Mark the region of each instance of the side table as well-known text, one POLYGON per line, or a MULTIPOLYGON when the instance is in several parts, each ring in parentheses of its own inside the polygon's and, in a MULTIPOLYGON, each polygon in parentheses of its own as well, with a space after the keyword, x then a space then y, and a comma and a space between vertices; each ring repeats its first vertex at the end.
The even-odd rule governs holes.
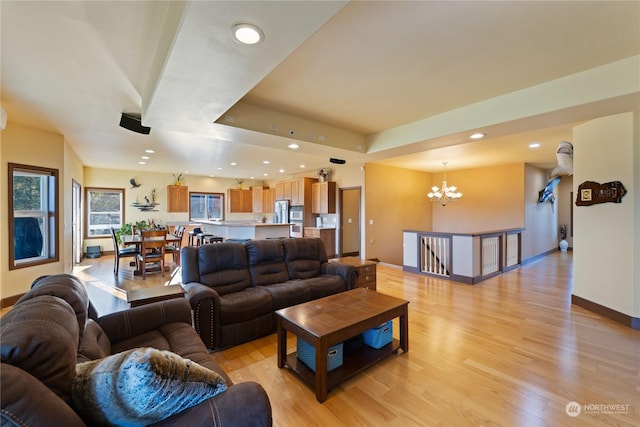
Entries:
POLYGON ((344 257, 330 260, 350 265, 356 268, 358 271, 357 287, 362 288, 367 288, 376 291, 376 262, 370 260, 362 259, 358 257, 344 257))

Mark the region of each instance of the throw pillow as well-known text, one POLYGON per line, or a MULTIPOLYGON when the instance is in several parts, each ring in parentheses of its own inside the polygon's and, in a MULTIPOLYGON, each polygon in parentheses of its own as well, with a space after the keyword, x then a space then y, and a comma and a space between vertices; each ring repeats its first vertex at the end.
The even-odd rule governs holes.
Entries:
POLYGON ((73 406, 83 418, 97 425, 113 425, 142 426, 160 421, 199 403, 226 390, 226 382, 219 374, 174 353, 150 348, 138 348, 109 356, 105 358, 77 364, 75 377, 72 385, 71 396, 73 406))

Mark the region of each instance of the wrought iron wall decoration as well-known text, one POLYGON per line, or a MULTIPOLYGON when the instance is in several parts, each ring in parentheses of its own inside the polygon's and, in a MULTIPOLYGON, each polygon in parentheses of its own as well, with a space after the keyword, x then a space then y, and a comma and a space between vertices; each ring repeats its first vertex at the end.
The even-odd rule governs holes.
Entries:
POLYGON ((620 181, 614 181, 601 184, 593 181, 585 181, 578 186, 577 198, 575 202, 577 206, 589 206, 597 204, 610 202, 617 203, 621 203, 622 197, 626 194, 626 190, 620 181))

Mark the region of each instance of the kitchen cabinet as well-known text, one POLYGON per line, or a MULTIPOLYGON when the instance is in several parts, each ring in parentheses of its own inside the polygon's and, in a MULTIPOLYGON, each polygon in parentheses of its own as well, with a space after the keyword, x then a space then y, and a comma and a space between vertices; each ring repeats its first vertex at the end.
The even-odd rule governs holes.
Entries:
POLYGON ((356 268, 358 272, 357 287, 367 288, 376 291, 376 262, 359 258, 360 257, 344 257, 342 258, 336 258, 334 261, 350 265, 356 268))
POLYGON ((262 192, 262 213, 273 213, 274 211, 276 198, 275 197, 276 190, 273 188, 265 188, 262 192))
POLYGON ((264 187, 251 187, 252 195, 252 211, 255 213, 262 213, 264 208, 263 203, 263 199, 264 187))
POLYGON ((297 206, 302 205, 310 204, 312 196, 312 184, 318 181, 316 180, 318 179, 305 177, 296 180, 292 180, 291 193, 291 205, 297 206))
POLYGON ((275 192, 277 191, 274 189, 259 187, 252 187, 252 208, 254 213, 270 213, 274 212, 275 192))
POLYGON ((253 212, 253 194, 251 189, 228 189, 227 193, 228 203, 228 211, 231 213, 249 213, 253 212))
POLYGON ((322 239, 325 249, 327 253, 327 258, 333 258, 335 255, 336 229, 334 228, 304 227, 304 237, 313 237, 322 239))
POLYGON ((180 185, 167 185, 167 212, 189 212, 189 200, 188 187, 180 185))
POLYGON ((336 183, 334 182, 325 181, 325 182, 312 183, 312 214, 325 214, 336 213, 336 183))
POLYGON ((276 187, 276 200, 291 200, 292 181, 288 180, 289 181, 283 181, 277 182, 276 187))

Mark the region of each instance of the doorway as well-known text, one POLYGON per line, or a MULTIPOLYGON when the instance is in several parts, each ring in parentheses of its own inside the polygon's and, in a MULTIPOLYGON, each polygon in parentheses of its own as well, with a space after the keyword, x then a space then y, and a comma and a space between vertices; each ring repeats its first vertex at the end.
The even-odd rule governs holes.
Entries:
POLYGON ((340 256, 360 256, 361 250, 361 187, 355 187, 353 188, 341 188, 339 192, 340 220, 341 222, 340 227, 339 250, 340 256))
POLYGON ((72 254, 73 264, 79 264, 82 260, 83 251, 82 250, 81 227, 81 196, 82 192, 81 185, 73 179, 72 182, 72 254))

